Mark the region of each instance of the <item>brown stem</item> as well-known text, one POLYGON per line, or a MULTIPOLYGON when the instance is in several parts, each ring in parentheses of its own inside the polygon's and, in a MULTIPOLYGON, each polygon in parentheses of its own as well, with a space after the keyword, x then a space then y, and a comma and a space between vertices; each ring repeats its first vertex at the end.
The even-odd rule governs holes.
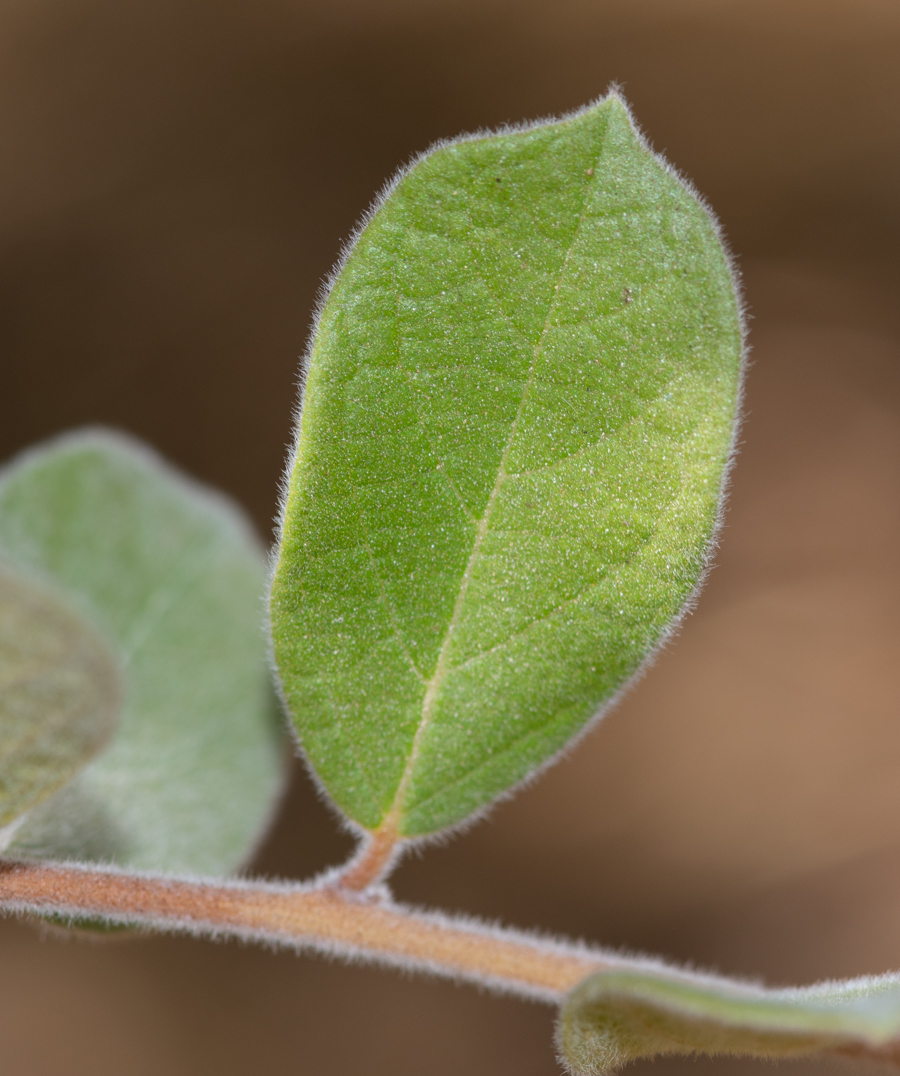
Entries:
POLYGON ((554 1002, 594 970, 630 964, 627 959, 573 945, 553 942, 467 920, 414 911, 386 900, 371 901, 332 885, 305 885, 284 883, 206 882, 128 874, 109 869, 7 861, 0 863, 0 905, 5 911, 77 918, 98 917, 114 922, 205 936, 234 937, 396 965, 484 985, 503 991, 554 1002))
MULTIPOLYGON (((562 942, 550 941, 464 919, 414 911, 383 899, 372 899, 331 884, 307 885, 281 883, 208 882, 122 873, 114 870, 76 866, 0 861, 0 911, 77 919, 96 918, 145 928, 221 938, 231 937, 356 959, 364 959, 463 981, 536 1000, 559 1004, 566 993, 594 971, 617 969, 646 970, 647 961, 562 942)), ((875 1048, 859 1042, 832 1047, 830 1053, 898 1064, 900 1051, 894 1042, 875 1048)))
POLYGON ((360 892, 373 887, 385 880, 399 857, 399 837, 394 826, 386 824, 369 836, 358 852, 339 873, 332 884, 339 888, 355 892, 360 892))

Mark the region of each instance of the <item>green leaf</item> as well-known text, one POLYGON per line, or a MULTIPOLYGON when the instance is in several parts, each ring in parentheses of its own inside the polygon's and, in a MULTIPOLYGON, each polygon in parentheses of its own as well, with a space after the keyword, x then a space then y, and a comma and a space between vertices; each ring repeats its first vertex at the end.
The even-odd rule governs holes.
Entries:
POLYGON ((679 972, 614 970, 597 973, 576 987, 563 1006, 557 1030, 557 1044, 567 1069, 580 1076, 597 1076, 614 1071, 630 1061, 665 1054, 747 1055, 764 1058, 785 1058, 825 1052, 900 1061, 900 974, 838 982, 829 982, 805 988, 767 989, 713 977, 679 972))
POLYGON ((46 589, 16 576, 0 565, 0 828, 9 826, 68 781, 107 743, 116 726, 121 702, 121 685, 115 658, 93 627, 46 589))
POLYGON ((275 655, 283 690, 306 753, 329 793, 348 816, 364 827, 417 837, 459 822, 550 759, 606 705, 663 637, 699 582, 716 522, 738 395, 742 334, 729 266, 712 220, 692 192, 642 143, 621 100, 613 96, 560 122, 440 145, 398 180, 366 223, 323 305, 309 362, 270 607, 275 655))
POLYGON ((92 622, 116 653, 124 686, 121 725, 111 745, 62 791, 33 811, 15 837, 13 851, 45 857, 107 861, 135 868, 222 875, 243 863, 265 826, 281 789, 284 770, 282 745, 274 716, 261 620, 265 569, 263 555, 241 512, 230 502, 181 476, 136 443, 112 433, 87 431, 60 439, 23 455, 0 476, 0 549, 10 561, 62 588, 75 608, 92 622))

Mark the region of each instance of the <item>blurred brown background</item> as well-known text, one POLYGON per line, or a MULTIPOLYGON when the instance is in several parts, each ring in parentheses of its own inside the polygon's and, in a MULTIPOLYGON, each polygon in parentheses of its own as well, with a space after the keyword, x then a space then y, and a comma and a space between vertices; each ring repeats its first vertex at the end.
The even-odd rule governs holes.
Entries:
MULTIPOLYGON (((190 471, 236 495, 268 536, 293 403, 295 374, 317 288, 373 192, 399 164, 440 136, 575 108, 619 80, 653 143, 693 178, 721 217, 744 274, 754 349, 742 446, 721 553, 697 612, 641 683, 569 759, 470 833, 403 865, 395 884, 401 898, 671 956, 780 983, 900 968, 900 622, 900 308, 900 7, 892 0, 206 0, 3 0, 0 20, 0 457, 62 429, 97 421, 134 431, 190 471)), ((30 1076, 229 1076, 240 1073, 543 1076, 555 1073, 549 1010, 448 985, 229 945, 162 939, 95 945, 40 940, 26 925, 0 924, 0 1072, 30 1076)), ((255 866, 263 874, 302 878, 346 855, 348 844, 299 771, 282 815, 255 866)), ((753 1063, 659 1063, 657 1073, 756 1073, 753 1063)))

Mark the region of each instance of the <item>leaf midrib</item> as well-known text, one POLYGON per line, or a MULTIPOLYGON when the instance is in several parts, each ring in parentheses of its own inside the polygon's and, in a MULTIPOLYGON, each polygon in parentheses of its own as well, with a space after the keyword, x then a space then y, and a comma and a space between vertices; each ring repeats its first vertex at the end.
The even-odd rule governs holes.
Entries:
MULTIPOLYGON (((541 724, 527 729, 486 759, 462 776, 449 781, 419 801, 416 806, 417 812, 440 796, 446 795, 448 790, 459 786, 466 780, 484 769, 497 759, 514 751, 525 740, 540 735, 558 717, 556 713, 549 715, 541 724)), ((566 600, 552 610, 491 648, 474 655, 459 665, 453 666, 450 671, 456 672, 484 657, 507 646, 511 640, 525 634, 535 626, 555 615, 564 607, 580 603, 586 594, 602 585, 605 580, 601 579, 588 584, 577 594, 566 600)), ((627 560, 616 567, 620 570, 629 568, 654 540, 656 536, 655 530, 627 560)), ((673 503, 683 491, 684 485, 666 503, 673 503)), ((608 704, 603 702, 602 709, 608 704)))
MULTIPOLYGON (((472 549, 462 576, 450 619, 442 641, 433 675, 427 682, 419 720, 408 758, 390 806, 378 828, 399 831, 404 799, 415 769, 424 736, 432 721, 435 702, 446 677, 451 668, 449 664, 450 647, 466 598, 473 572, 489 529, 493 509, 507 475, 506 465, 533 382, 537 364, 558 302, 560 285, 568 267, 571 255, 580 234, 593 185, 593 179, 584 186, 585 192, 581 209, 554 286, 550 305, 538 339, 534 346, 531 361, 517 410, 499 463, 496 477, 475 534, 472 549)), ((592 167, 596 176, 603 149, 592 167)))

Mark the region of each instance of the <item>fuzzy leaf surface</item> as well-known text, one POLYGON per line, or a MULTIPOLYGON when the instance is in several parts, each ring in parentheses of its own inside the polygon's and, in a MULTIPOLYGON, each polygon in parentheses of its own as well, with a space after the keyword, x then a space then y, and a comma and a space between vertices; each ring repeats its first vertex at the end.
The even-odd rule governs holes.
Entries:
POLYGON ((545 763, 607 703, 659 641, 698 583, 714 528, 740 384, 741 331, 731 275, 714 224, 696 198, 640 139, 621 100, 611 97, 563 121, 439 146, 399 179, 362 230, 324 304, 309 361, 271 606, 275 654, 283 689, 304 749, 333 800, 358 824, 412 838, 458 823, 545 763))
POLYGON ((32 811, 14 838, 12 851, 44 857, 106 861, 135 868, 220 875, 238 867, 247 857, 268 820, 283 780, 282 750, 269 687, 260 599, 265 574, 263 553, 239 510, 229 501, 184 478, 150 452, 118 434, 90 431, 65 437, 24 454, 0 476, 0 551, 13 563, 59 587, 78 611, 93 623, 115 652, 124 688, 120 726, 109 747, 60 792, 32 811))
POLYGON ((0 564, 0 827, 7 827, 71 779, 109 741, 118 720, 122 688, 115 657, 92 626, 49 591, 11 573, 0 564))
POLYGON ((778 1059, 828 1052, 900 1062, 900 974, 838 982, 828 982, 805 988, 769 989, 705 976, 617 971, 596 973, 577 987, 569 996, 562 1009, 557 1029, 557 1044, 567 1069, 578 1076, 599 1076, 616 1071, 630 1061, 668 1054, 739 1055, 778 1059))

